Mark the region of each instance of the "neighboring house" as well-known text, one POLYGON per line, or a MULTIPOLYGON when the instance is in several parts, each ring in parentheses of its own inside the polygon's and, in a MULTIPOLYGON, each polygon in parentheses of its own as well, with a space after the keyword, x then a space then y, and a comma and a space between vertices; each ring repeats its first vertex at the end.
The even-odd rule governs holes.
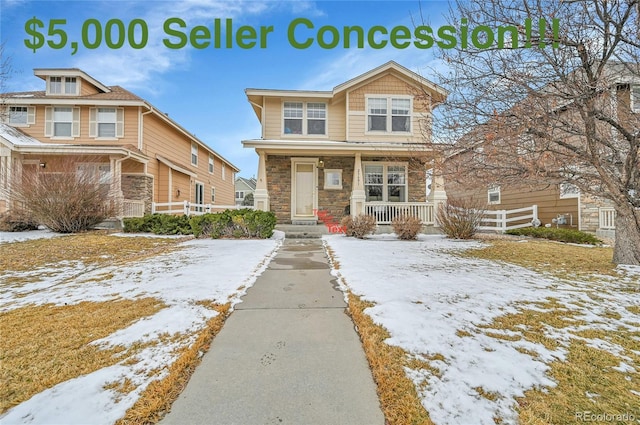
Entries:
POLYGON ((27 170, 43 174, 56 173, 63 162, 77 162, 77 172, 94 173, 102 185, 108 185, 107 201, 116 205, 117 216, 136 216, 151 212, 153 203, 189 202, 199 204, 234 205, 234 176, 238 169, 196 137, 146 101, 119 86, 107 86, 79 69, 35 69, 34 74, 45 82, 46 90, 2 94, 2 123, 0 127, 0 212, 11 208, 7 186, 12 178, 27 170))
MULTIPOLYGON (((519 162, 519 155, 526 155, 530 152, 540 152, 530 148, 533 142, 520 134, 514 133, 520 143, 513 143, 514 139, 504 144, 500 144, 500 140, 494 139, 495 133, 494 127, 480 125, 471 130, 462 138, 458 142, 453 153, 445 161, 446 174, 453 178, 446 179, 445 189, 451 198, 472 199, 486 206, 490 210, 515 210, 533 206, 537 206, 537 218, 542 226, 569 228, 590 232, 602 237, 615 238, 615 210, 611 201, 601 197, 583 193, 573 184, 542 177, 523 179, 516 183, 511 179, 496 177, 494 182, 487 184, 486 179, 478 179, 476 175, 464 173, 474 165, 465 166, 465 164, 477 164, 478 160, 473 158, 489 158, 495 155, 486 151, 497 150, 506 151, 513 163, 519 162)), ((640 81, 636 75, 626 73, 626 67, 613 63, 610 68, 612 84, 602 96, 609 95, 607 102, 615 103, 618 116, 628 120, 636 120, 640 112, 640 81)), ((512 225, 523 224, 530 219, 511 221, 512 225)), ((551 152, 542 152, 543 155, 549 155, 550 160, 553 156, 551 152)), ((526 212, 512 214, 516 216, 526 214, 526 212)), ((560 106, 556 112, 564 113, 560 106)), ((497 161, 504 160, 504 154, 497 161)))
POLYGON ((279 223, 316 223, 319 217, 331 217, 338 221, 345 215, 371 214, 377 217, 379 223, 387 223, 396 215, 404 213, 418 215, 428 224, 433 224, 433 206, 445 197, 439 178, 435 178, 428 203, 426 186, 427 172, 434 154, 429 147, 433 109, 446 98, 447 92, 442 88, 394 62, 389 62, 326 91, 247 89, 246 96, 262 126, 261 139, 242 141, 244 147, 255 149, 259 157, 258 175, 253 205, 258 209, 274 211, 279 223))
POLYGON ((241 177, 237 177, 235 181, 235 204, 238 206, 242 206, 245 199, 250 193, 252 196, 255 191, 256 187, 256 179, 252 177, 253 178, 248 179, 241 177))

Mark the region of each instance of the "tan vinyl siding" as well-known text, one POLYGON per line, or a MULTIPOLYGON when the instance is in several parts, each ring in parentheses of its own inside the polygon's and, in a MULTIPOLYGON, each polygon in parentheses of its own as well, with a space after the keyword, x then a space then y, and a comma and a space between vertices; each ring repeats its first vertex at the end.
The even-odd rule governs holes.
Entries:
POLYGON ((343 101, 328 105, 329 110, 328 117, 329 139, 341 141, 346 140, 346 103, 343 99, 343 101))
MULTIPOLYGON (((216 204, 233 205, 235 200, 233 176, 233 168, 226 163, 226 179, 222 180, 221 176, 222 170, 222 162, 220 158, 214 157, 214 175, 208 173, 208 164, 209 152, 199 145, 198 152, 198 166, 191 165, 191 139, 186 138, 184 134, 172 128, 163 120, 153 115, 145 115, 144 120, 144 141, 143 152, 152 159, 149 164, 148 172, 152 174, 156 172, 159 162, 156 158, 159 155, 179 166, 196 174, 191 183, 186 183, 187 193, 181 185, 181 196, 179 201, 187 199, 193 200, 195 191, 195 181, 204 183, 205 203, 210 201, 211 188, 216 187, 216 204), (186 194, 190 194, 188 199, 186 194)), ((174 169, 173 173, 174 183, 173 193, 175 197, 176 183, 175 177, 179 175, 188 177, 174 169)), ((158 182, 159 188, 162 183, 158 182)), ((159 167, 166 167, 164 164, 159 167)))
POLYGON ((358 141, 389 142, 408 142, 417 143, 426 141, 425 136, 430 138, 430 126, 421 125, 420 120, 430 120, 431 114, 430 99, 424 93, 408 82, 390 73, 351 90, 349 94, 348 120, 349 124, 349 140, 358 141), (412 96, 413 113, 411 125, 411 134, 394 133, 380 134, 367 134, 367 116, 366 97, 372 95, 397 96, 412 96))
MULTIPOLYGON (((578 198, 570 198, 560 199, 560 193, 557 185, 546 185, 537 187, 526 186, 516 187, 509 187, 501 186, 500 194, 501 200, 500 204, 486 205, 489 210, 509 210, 530 207, 533 205, 538 205, 538 217, 543 226, 549 223, 560 214, 566 214, 571 216, 573 220, 573 228, 578 228, 578 198)), ((456 184, 446 184, 446 190, 449 198, 458 199, 468 199, 472 198, 480 204, 487 203, 488 190, 486 186, 474 188, 469 187, 463 188, 456 184)))
POLYGON ((282 98, 265 98, 264 124, 265 138, 268 139, 280 139, 282 135, 282 121, 283 117, 282 106, 282 98))
POLYGON ((91 95, 99 93, 102 93, 95 86, 87 81, 81 78, 77 78, 77 81, 80 82, 80 95, 83 96, 91 95))

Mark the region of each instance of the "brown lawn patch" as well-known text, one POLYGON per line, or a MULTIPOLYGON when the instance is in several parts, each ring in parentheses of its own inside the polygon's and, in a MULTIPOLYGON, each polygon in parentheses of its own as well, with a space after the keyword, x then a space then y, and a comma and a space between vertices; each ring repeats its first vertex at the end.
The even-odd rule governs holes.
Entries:
POLYGON ((79 304, 66 306, 43 305, 39 306, 27 306, 6 312, 0 313, 0 380, 3 384, 0 388, 0 412, 3 412, 42 391, 65 381, 117 363, 129 354, 135 348, 116 347, 105 349, 90 344, 91 342, 107 336, 115 331, 126 327, 141 318, 152 315, 165 307, 162 302, 152 297, 133 300, 117 300, 105 302, 83 302, 79 304))
POLYGON ((382 327, 374 324, 372 320, 363 310, 374 305, 364 301, 349 292, 349 312, 358 330, 375 381, 377 385, 377 390, 384 415, 389 425, 424 425, 433 424, 427 412, 422 406, 413 383, 406 375, 404 367, 411 363, 406 352, 398 347, 388 345, 384 342, 389 336, 388 332, 382 327))
POLYGON ((170 409, 171 405, 185 388, 196 367, 200 362, 203 353, 209 349, 211 342, 221 329, 229 313, 230 303, 223 305, 212 305, 210 306, 221 314, 209 320, 205 329, 201 331, 196 340, 191 346, 185 347, 177 360, 170 365, 168 375, 163 379, 151 382, 133 406, 126 412, 125 416, 117 421, 115 425, 146 424, 156 424, 170 409))
POLYGON ((491 240, 486 247, 464 251, 460 255, 466 257, 471 257, 506 262, 522 266, 543 273, 548 273, 561 278, 575 279, 576 277, 583 278, 593 278, 593 275, 605 275, 618 277, 619 273, 616 269, 616 265, 612 262, 613 250, 607 247, 587 247, 571 245, 547 241, 532 241, 520 242, 508 240, 491 240))
POLYGON ((60 262, 81 261, 86 265, 115 264, 137 260, 176 249, 179 242, 185 239, 167 238, 125 237, 110 236, 104 232, 91 232, 82 234, 72 235, 48 239, 41 239, 4 244, 0 244, 0 270, 11 271, 26 271, 46 267, 56 267, 60 262))

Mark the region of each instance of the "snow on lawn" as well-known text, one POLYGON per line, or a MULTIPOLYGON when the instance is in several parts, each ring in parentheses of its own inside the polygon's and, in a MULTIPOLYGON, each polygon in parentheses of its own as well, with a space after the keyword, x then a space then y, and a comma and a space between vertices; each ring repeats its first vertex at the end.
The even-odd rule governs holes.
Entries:
MULTIPOLYGON (((101 302, 121 298, 156 297, 168 305, 153 316, 142 319, 102 340, 93 342, 108 346, 122 344, 126 345, 153 340, 164 334, 192 334, 191 343, 197 331, 204 328, 207 321, 218 313, 197 303, 204 300, 223 304, 230 301, 235 305, 262 272, 281 244, 280 240, 200 240, 183 242, 181 250, 147 259, 123 268, 114 266, 84 269, 81 264, 65 264, 51 273, 23 273, 31 282, 20 287, 0 287, 0 312, 32 304, 71 304, 87 301, 101 302)), ((34 396, 0 416, 0 424, 30 423, 37 424, 111 424, 124 415, 151 381, 165 376, 168 367, 176 358, 175 350, 186 343, 172 340, 166 343, 151 345, 135 356, 141 361, 136 363, 124 361, 110 367, 59 384, 34 396), (106 383, 128 378, 139 387, 126 395, 103 389, 106 383), (163 369, 159 375, 149 374, 153 369, 163 369)))
MULTIPOLYGON (((480 328, 498 317, 524 308, 539 309, 534 303, 553 297, 579 313, 575 319, 584 318, 594 328, 602 329, 622 327, 629 328, 640 319, 624 307, 639 304, 638 294, 623 289, 629 282, 615 282, 608 278, 606 282, 586 283, 561 281, 517 266, 453 255, 457 251, 482 246, 479 242, 449 241, 440 236, 421 236, 419 241, 400 241, 391 235, 380 235, 364 240, 332 235, 325 237, 325 243, 330 247, 339 266, 332 271, 344 288, 376 305, 364 311, 376 322, 388 330, 390 335, 387 343, 398 346, 416 358, 426 362, 439 373, 423 370, 406 370, 408 377, 413 380, 423 404, 435 424, 494 424, 494 418, 500 418, 506 423, 517 423, 516 400, 527 390, 537 386, 555 386, 554 382, 548 377, 549 363, 555 359, 564 359, 566 352, 564 348, 551 351, 543 346, 519 338, 515 341, 491 337, 487 333, 508 335, 514 331, 480 328), (484 397, 478 392, 479 388, 498 397, 484 397), (620 316, 603 314, 606 310, 616 312, 620 316), (588 296, 595 289, 599 297, 588 296), (535 358, 527 353, 538 353, 535 358)), ((552 329, 554 337, 568 341, 571 327, 560 330, 552 329)), ((628 373, 640 372, 639 366, 624 365, 628 373)), ((640 277, 640 269, 627 269, 628 274, 640 277)), ((614 352, 619 348, 608 342, 604 348, 614 352)))
POLYGON ((29 231, 17 232, 8 232, 0 231, 0 243, 6 243, 19 242, 29 240, 46 238, 50 238, 60 236, 63 234, 53 232, 50 230, 45 228, 43 229, 29 231))

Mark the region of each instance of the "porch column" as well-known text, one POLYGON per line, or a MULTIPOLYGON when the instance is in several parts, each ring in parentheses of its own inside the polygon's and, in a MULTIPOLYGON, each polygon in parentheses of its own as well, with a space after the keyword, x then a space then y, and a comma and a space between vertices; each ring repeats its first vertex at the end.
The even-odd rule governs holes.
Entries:
POLYGON ((265 211, 269 211, 270 207, 269 202, 269 196, 267 188, 266 163, 266 154, 263 152, 258 152, 259 157, 258 176, 257 175, 256 189, 254 193, 254 207, 258 210, 265 211))
POLYGON ((110 157, 111 182, 108 194, 108 198, 111 202, 114 208, 115 216, 119 217, 123 216, 123 203, 124 197, 121 185, 121 164, 122 160, 117 157, 110 157))
POLYGON ((441 204, 446 203, 447 198, 444 186, 444 180, 442 175, 439 169, 434 165, 431 186, 431 191, 427 200, 433 204, 434 223, 434 227, 440 227, 436 217, 441 204))
POLYGON ((351 198, 350 199, 350 212, 353 217, 364 213, 365 209, 366 194, 364 188, 364 179, 361 160, 361 154, 356 152, 355 156, 353 177, 351 198))

